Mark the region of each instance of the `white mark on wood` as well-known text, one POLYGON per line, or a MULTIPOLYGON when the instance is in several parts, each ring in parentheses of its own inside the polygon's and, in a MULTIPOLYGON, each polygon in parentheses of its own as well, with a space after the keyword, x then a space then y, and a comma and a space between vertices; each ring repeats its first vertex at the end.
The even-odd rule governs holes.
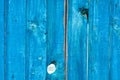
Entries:
POLYGON ((32 30, 36 29, 37 25, 35 23, 31 23, 29 29, 32 30))
POLYGON ((38 56, 38 60, 42 60, 42 59, 41 55, 39 58, 38 56))
POLYGON ((114 26, 115 31, 116 30, 120 30, 120 28, 116 23, 114 26))
POLYGON ((55 64, 50 64, 49 66, 48 64, 47 70, 48 74, 52 74, 56 71, 56 67, 55 64))
POLYGON ((73 22, 72 26, 80 27, 83 23, 82 20, 81 16, 82 17, 78 11, 74 8, 72 8, 73 12, 73 16, 72 14, 73 18, 72 24, 73 22))
POLYGON ((46 42, 46 34, 43 34, 43 41, 46 42))

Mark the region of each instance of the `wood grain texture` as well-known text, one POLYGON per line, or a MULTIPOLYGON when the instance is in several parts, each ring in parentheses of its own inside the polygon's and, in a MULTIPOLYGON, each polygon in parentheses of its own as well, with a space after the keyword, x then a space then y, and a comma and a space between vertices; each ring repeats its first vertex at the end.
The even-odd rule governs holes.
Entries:
POLYGON ((120 71, 120 31, 120 0, 0 0, 0 80, 120 80, 120 75, 119 77, 120 71), (47 73, 47 69, 50 64, 54 64, 56 68, 55 72, 51 74, 47 73))
POLYGON ((0 0, 0 6, 1 4, 0 11, 0 80, 3 80, 4 78, 4 0, 0 0))
POLYGON ((56 65, 56 71, 52 74, 48 74, 47 72, 47 75, 46 80, 64 80, 64 20, 63 22, 64 18, 64 0, 47 0, 47 64, 46 62, 47 66, 52 63, 56 65))
POLYGON ((46 78, 46 32, 47 34, 46 30, 47 26, 46 25, 46 0, 27 0, 27 6, 26 10, 27 14, 27 29, 26 38, 27 36, 26 41, 26 75, 27 73, 26 77, 26 80, 45 80, 46 78))
POLYGON ((87 0, 68 0, 68 73, 67 77, 68 75, 68 80, 86 80, 87 78, 87 15, 89 13, 85 11, 88 10, 88 4, 87 0))
POLYGON ((91 80, 107 80, 111 79, 109 77, 109 69, 110 59, 109 55, 110 57, 110 51, 109 53, 110 48, 109 37, 110 37, 109 32, 110 32, 109 19, 109 0, 90 0, 89 7, 89 26, 90 24, 89 29, 89 67, 88 71, 89 69, 88 79, 91 80))
POLYGON ((111 42, 110 40, 111 47, 111 51, 110 49, 111 54, 110 59, 111 60, 110 67, 110 79, 113 80, 120 80, 120 75, 119 77, 120 71, 120 13, 119 15, 120 11, 120 0, 111 0, 110 5, 110 14, 111 12, 110 17, 110 30, 111 30, 110 34, 110 38, 111 42))
POLYGON ((25 0, 18 0, 20 1, 14 0, 6 0, 7 6, 6 4, 7 11, 6 16, 7 14, 6 27, 6 50, 7 48, 6 55, 6 69, 5 80, 24 80, 25 78, 25 27, 26 27, 25 23, 26 25, 25 20, 25 0))

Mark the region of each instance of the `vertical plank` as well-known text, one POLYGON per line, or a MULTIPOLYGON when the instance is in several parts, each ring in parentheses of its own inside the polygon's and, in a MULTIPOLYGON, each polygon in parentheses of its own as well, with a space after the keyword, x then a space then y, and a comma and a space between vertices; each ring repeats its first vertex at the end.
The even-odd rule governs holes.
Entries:
POLYGON ((46 80, 64 80, 64 20, 63 22, 64 18, 64 0, 47 0, 47 66, 51 65, 49 64, 54 64, 56 67, 56 71, 52 74, 48 74, 47 72, 47 75, 46 80))
POLYGON ((6 59, 7 65, 6 63, 7 67, 7 71, 5 72, 7 72, 5 76, 6 78, 6 80, 25 80, 25 27, 26 27, 25 23, 26 25, 25 20, 25 0, 18 0, 20 1, 14 0, 5 0, 7 4, 8 5, 6 5, 8 9, 6 10, 8 10, 7 13, 8 11, 7 16, 7 27, 6 25, 7 29, 6 35, 7 37, 7 51, 6 55, 7 61, 6 59))
POLYGON ((110 76, 111 80, 120 80, 120 75, 119 77, 120 71, 120 13, 119 15, 120 11, 120 0, 111 0, 110 5, 110 10, 111 8, 110 12, 111 14, 110 18, 110 22, 111 26, 110 24, 111 28, 110 27, 111 31, 111 38, 110 36, 111 41, 110 43, 111 45, 111 63, 110 68, 111 72, 110 70, 110 76))
POLYGON ((29 68, 27 69, 26 70, 26 74, 28 73, 27 77, 26 75, 26 80, 45 80, 46 76, 46 0, 27 0, 27 47, 26 62, 26 68, 29 68))
POLYGON ((0 80, 4 80, 4 0, 0 0, 0 6, 1 4, 0 11, 0 80))
POLYGON ((68 80, 86 80, 87 78, 87 23, 88 19, 87 21, 88 9, 88 1, 86 0, 68 0, 68 80))
POLYGON ((109 65, 110 63, 109 58, 110 54, 109 49, 110 49, 109 40, 109 34, 110 30, 109 23, 109 0, 90 0, 89 7, 89 23, 90 27, 89 32, 89 76, 89 80, 109 80, 109 65))

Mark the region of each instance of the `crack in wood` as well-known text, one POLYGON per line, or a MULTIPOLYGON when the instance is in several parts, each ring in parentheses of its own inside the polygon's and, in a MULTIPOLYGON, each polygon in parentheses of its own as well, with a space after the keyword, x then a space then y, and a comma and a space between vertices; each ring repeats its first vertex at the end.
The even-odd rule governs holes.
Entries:
POLYGON ((67 80, 67 61, 68 63, 67 59, 68 61, 67 57, 68 53, 67 52, 67 23, 68 11, 68 0, 65 0, 64 5, 64 30, 65 28, 64 33, 64 49, 65 61, 65 80, 67 80))

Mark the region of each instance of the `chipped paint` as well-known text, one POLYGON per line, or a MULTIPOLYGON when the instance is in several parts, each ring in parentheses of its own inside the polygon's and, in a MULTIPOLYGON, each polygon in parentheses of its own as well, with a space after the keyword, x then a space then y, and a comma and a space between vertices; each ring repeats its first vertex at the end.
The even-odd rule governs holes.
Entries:
POLYGON ((80 12, 78 12, 78 9, 77 11, 74 7, 72 9, 73 13, 72 17, 73 15, 73 19, 72 24, 74 30, 75 25, 77 27, 81 27, 82 24, 83 26, 82 17, 80 14, 80 12))
POLYGON ((37 24, 33 23, 31 23, 29 29, 31 30, 35 30, 37 28, 37 24))

